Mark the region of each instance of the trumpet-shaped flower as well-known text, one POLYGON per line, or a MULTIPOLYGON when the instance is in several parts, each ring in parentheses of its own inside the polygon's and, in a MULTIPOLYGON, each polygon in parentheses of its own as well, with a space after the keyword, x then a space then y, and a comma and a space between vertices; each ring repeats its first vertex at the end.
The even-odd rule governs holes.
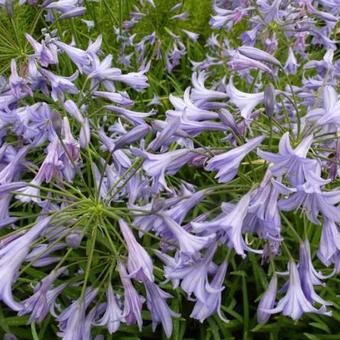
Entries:
POLYGON ((230 99, 230 101, 240 109, 241 115, 243 118, 247 120, 251 119, 251 114, 254 108, 264 100, 264 92, 256 93, 246 93, 239 90, 234 86, 232 79, 231 78, 227 88, 227 93, 230 99))
POLYGON ((151 259, 149 255, 143 247, 138 243, 133 234, 131 230, 127 224, 124 220, 120 219, 119 222, 120 229, 126 242, 128 250, 128 261, 127 265, 130 277, 133 277, 139 280, 143 281, 145 276, 152 281, 154 280, 153 271, 153 264, 151 259))
POLYGON ((218 171, 216 176, 220 183, 226 183, 232 180, 237 174, 240 164, 242 160, 247 154, 253 150, 264 140, 265 136, 260 136, 250 140, 242 146, 236 147, 230 151, 227 152, 220 155, 215 156, 209 160, 207 164, 206 169, 210 171, 218 171))
POLYGON ((50 217, 44 217, 38 222, 25 234, 11 241, 7 245, 0 249, 0 271, 2 279, 0 285, 0 300, 2 301, 12 309, 16 311, 21 310, 22 306, 19 302, 15 301, 12 295, 11 287, 18 274, 19 269, 29 251, 29 248, 36 239, 49 224, 51 219, 50 217))
POLYGON ((331 316, 331 312, 327 311, 324 305, 318 309, 313 306, 304 293, 301 285, 301 281, 297 267, 294 261, 290 259, 288 266, 289 273, 289 277, 288 288, 286 294, 277 304, 275 308, 262 309, 264 310, 262 311, 273 314, 282 312, 283 315, 290 316, 294 320, 299 319, 303 314, 308 312, 331 316))
POLYGON ((326 182, 322 178, 318 178, 317 173, 320 172, 319 165, 317 161, 306 157, 309 149, 314 140, 312 134, 304 138, 298 146, 294 150, 291 146, 288 131, 282 137, 279 144, 279 153, 277 154, 260 150, 256 151, 259 156, 272 164, 270 170, 273 175, 277 177, 287 175, 290 182, 294 186, 303 184, 306 181, 310 181, 313 183, 318 182, 321 184, 326 182))
POLYGON ((271 313, 269 313, 265 310, 271 309, 273 308, 275 303, 277 291, 277 276, 278 275, 274 274, 270 282, 266 291, 262 297, 259 303, 257 311, 257 320, 260 324, 264 324, 265 323, 269 320, 271 313))
POLYGON ((141 331, 143 323, 141 312, 142 306, 145 300, 142 296, 139 295, 133 286, 131 281, 126 271, 124 264, 121 262, 118 263, 118 268, 120 276, 124 289, 124 305, 123 316, 127 325, 137 324, 141 331))
POLYGON ((147 279, 146 279, 144 283, 145 288, 146 292, 146 296, 147 306, 151 313, 153 331, 159 322, 161 322, 165 333, 168 338, 170 338, 172 333, 172 317, 179 317, 179 314, 172 311, 166 302, 166 299, 173 297, 161 289, 153 282, 147 279))
POLYGON ((207 318, 217 312, 222 321, 228 322, 222 314, 221 310, 222 290, 224 289, 223 284, 225 277, 227 269, 228 264, 225 260, 218 268, 210 284, 214 291, 209 292, 209 285, 207 288, 208 293, 205 301, 198 300, 195 305, 193 310, 190 316, 191 317, 198 320, 202 323, 207 318))
POLYGON ((124 320, 123 316, 123 312, 120 307, 117 301, 117 299, 113 291, 112 286, 110 283, 106 293, 107 301, 106 305, 106 309, 104 313, 100 319, 94 324, 97 326, 107 326, 107 328, 110 334, 112 334, 116 332, 119 328, 120 324, 120 322, 124 320))

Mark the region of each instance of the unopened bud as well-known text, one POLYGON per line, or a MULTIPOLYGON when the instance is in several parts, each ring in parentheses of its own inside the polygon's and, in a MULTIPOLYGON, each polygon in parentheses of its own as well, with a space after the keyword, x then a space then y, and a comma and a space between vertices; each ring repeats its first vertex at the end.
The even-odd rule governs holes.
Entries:
POLYGON ((265 109, 267 116, 271 117, 273 115, 275 108, 276 101, 275 96, 275 90, 272 84, 270 83, 266 88, 264 92, 264 101, 265 109))

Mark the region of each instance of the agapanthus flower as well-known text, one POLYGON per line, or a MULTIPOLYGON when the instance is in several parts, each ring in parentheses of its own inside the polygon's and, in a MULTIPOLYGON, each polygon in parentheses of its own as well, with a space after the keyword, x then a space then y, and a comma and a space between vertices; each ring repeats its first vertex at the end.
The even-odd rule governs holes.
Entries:
POLYGON ((97 321, 95 323, 96 326, 107 326, 107 328, 110 334, 112 334, 116 332, 119 328, 120 324, 124 319, 123 312, 117 301, 117 299, 116 295, 115 295, 111 284, 110 283, 106 293, 107 300, 106 307, 105 311, 101 318, 97 321))
POLYGON ((143 323, 141 312, 143 304, 145 300, 142 296, 139 295, 133 286, 123 263, 119 261, 118 268, 120 276, 124 289, 124 305, 123 316, 127 325, 136 324, 136 322, 141 331, 143 323))
POLYGON ((237 23, 241 21, 246 14, 252 9, 250 8, 245 8, 239 7, 233 10, 225 9, 218 7, 215 3, 214 7, 214 11, 217 15, 212 16, 210 20, 210 24, 213 29, 216 29, 225 28, 229 30, 237 23))
MULTIPOLYGON (((225 205, 222 204, 222 208, 223 212, 213 220, 200 222, 192 222, 191 224, 194 230, 198 232, 207 232, 205 233, 219 232, 221 241, 227 244, 227 246, 235 250, 235 252, 243 257, 246 257, 245 250, 254 252, 261 253, 261 250, 255 250, 249 247, 244 241, 243 236, 245 221, 249 208, 251 193, 248 193, 242 197, 236 205, 229 204, 225 205)), ((246 228, 250 228, 247 224, 246 228)))
POLYGON ((323 275, 319 272, 317 272, 313 265, 312 261, 309 239, 305 239, 300 245, 300 253, 298 267, 299 274, 300 276, 302 289, 307 299, 312 302, 316 302, 322 305, 331 305, 331 302, 326 301, 316 294, 314 287, 316 285, 323 285, 321 279, 325 279, 328 277, 323 275))
POLYGON ((181 149, 161 154, 152 154, 145 151, 140 150, 136 149, 131 150, 137 155, 144 158, 143 167, 147 174, 152 177, 156 192, 163 188, 167 189, 167 185, 165 179, 165 173, 172 175, 176 174, 178 170, 195 156, 195 153, 188 149, 181 149))
POLYGON ((260 11, 264 18, 265 23, 268 24, 274 21, 275 22, 281 23, 280 16, 280 6, 282 2, 282 0, 275 0, 270 4, 265 0, 260 0, 262 1, 258 1, 258 3, 260 7, 260 11))
POLYGON ((205 103, 210 101, 213 100, 222 100, 227 98, 229 96, 225 93, 214 89, 209 89, 205 87, 205 81, 207 78, 207 74, 203 71, 198 73, 194 72, 192 75, 192 83, 193 87, 191 91, 191 97, 190 97, 196 105, 201 108, 204 107, 205 103))
POLYGON ((15 158, 12 159, 0 172, 0 185, 1 185, 12 182, 12 181, 16 176, 18 173, 20 169, 20 165, 22 165, 24 159, 29 149, 28 147, 23 147, 16 153, 15 158))
POLYGON ((225 153, 215 156, 209 160, 207 164, 206 169, 210 171, 218 171, 216 178, 218 178, 219 182, 226 183, 232 180, 236 176, 241 162, 244 157, 250 152, 254 149, 264 140, 264 136, 260 136, 250 140, 242 146, 236 147, 229 151, 225 153))
POLYGON ((285 187, 283 184, 276 182, 276 185, 279 191, 284 194, 290 196, 287 198, 279 201, 279 209, 285 211, 290 211, 302 206, 306 215, 311 222, 316 224, 320 224, 318 217, 319 213, 331 220, 336 222, 340 221, 340 212, 335 205, 335 204, 339 203, 340 199, 339 191, 331 191, 327 192, 321 190, 320 185, 313 183, 306 182, 305 184, 299 185, 293 189, 285 187))
POLYGON ((194 32, 183 29, 181 30, 187 35, 189 39, 195 42, 198 40, 199 36, 200 35, 194 32))
POLYGON ((288 51, 288 57, 286 62, 284 66, 284 70, 289 73, 292 74, 296 74, 297 70, 298 64, 296 59, 292 48, 290 47, 288 51))
POLYGON ((53 306, 57 297, 63 290, 66 286, 66 284, 61 284, 55 288, 51 288, 53 283, 60 275, 64 273, 66 269, 65 267, 62 267, 57 270, 53 271, 45 277, 35 286, 33 295, 27 299, 21 302, 22 306, 18 314, 19 316, 24 315, 30 313, 30 322, 37 322, 41 323, 47 315, 49 311, 53 306))
POLYGON ((223 285, 228 265, 228 264, 225 260, 218 268, 210 284, 210 285, 214 290, 210 292, 208 291, 207 297, 205 301, 198 300, 196 303, 190 316, 191 317, 198 320, 202 323, 207 318, 215 313, 217 313, 221 320, 228 322, 222 314, 221 309, 222 292, 224 288, 223 285))
POLYGON ((242 46, 238 48, 238 51, 243 55, 247 57, 261 62, 265 62, 270 63, 277 66, 280 66, 281 64, 275 57, 268 53, 257 48, 249 46, 242 46))
POLYGON ((245 55, 242 54, 238 51, 233 50, 229 50, 228 52, 230 56, 230 61, 228 62, 228 66, 229 66, 231 70, 238 71, 240 71, 252 69, 256 69, 261 70, 270 74, 274 74, 271 68, 269 67, 264 63, 255 59, 250 58, 245 55))
POLYGON ((43 5, 44 8, 49 9, 53 9, 58 11, 62 13, 61 14, 60 18, 62 19, 66 19, 74 17, 83 15, 86 11, 86 7, 82 6, 79 6, 79 0, 60 0, 58 1, 45 1, 43 5))
POLYGON ((11 91, 16 98, 19 99, 29 94, 32 95, 32 91, 30 87, 28 85, 28 80, 20 76, 19 75, 17 71, 17 65, 15 59, 11 59, 11 74, 9 78, 9 83, 11 90, 11 91))
POLYGON ((86 51, 67 44, 61 41, 56 40, 56 41, 52 42, 57 46, 68 55, 68 56, 77 66, 80 72, 82 72, 90 67, 91 63, 91 59, 90 54, 86 51))
POLYGON ((196 298, 204 303, 206 300, 209 293, 219 291, 211 287, 208 281, 209 266, 211 263, 216 250, 216 245, 212 244, 207 250, 205 255, 193 262, 185 263, 178 263, 175 267, 171 266, 167 266, 164 268, 165 272, 165 277, 175 282, 181 282, 180 285, 183 290, 187 293, 189 298, 194 294, 196 298))
POLYGON ((0 286, 0 300, 2 301, 12 309, 16 311, 20 311, 22 307, 21 303, 14 300, 11 287, 18 274, 19 269, 29 251, 29 249, 32 244, 40 235, 43 230, 49 225, 51 218, 49 217, 44 217, 39 221, 27 232, 23 235, 11 241, 0 250, 0 271, 2 278, 0 286))
POLYGON ((213 234, 206 236, 199 236, 189 233, 182 227, 178 224, 171 218, 164 214, 162 217, 164 221, 166 228, 168 228, 174 236, 179 245, 180 251, 187 255, 194 255, 198 253, 201 249, 206 248, 209 244, 213 242, 215 235, 213 234))
POLYGON ((153 109, 149 112, 139 112, 130 110, 125 108, 112 105, 106 105, 105 108, 118 114, 125 118, 133 124, 136 125, 141 124, 145 124, 144 118, 154 115, 156 113, 153 109))
POLYGON ((340 101, 336 92, 334 88, 330 85, 326 85, 323 89, 323 108, 317 108, 309 111, 306 117, 306 120, 312 122, 315 126, 332 125, 336 127, 340 127, 340 124, 337 112, 339 112, 340 106, 340 101))
POLYGON ((56 75, 49 71, 41 68, 39 71, 48 81, 51 86, 52 92, 51 90, 51 95, 53 99, 53 100, 57 101, 59 99, 63 101, 64 99, 64 93, 67 92, 72 94, 76 94, 78 93, 78 89, 77 88, 73 83, 73 82, 78 76, 78 72, 75 72, 72 76, 68 77, 64 77, 62 76, 56 75))
POLYGON ((0 185, 0 197, 2 197, 10 192, 19 190, 27 185, 27 183, 18 181, 20 182, 16 182, 8 183, 0 185))
POLYGON ((129 106, 133 104, 134 103, 129 97, 127 93, 117 92, 96 91, 95 91, 93 93, 94 96, 99 97, 105 98, 115 103, 119 104, 123 106, 129 106))
POLYGON ((273 308, 275 303, 277 292, 277 276, 278 275, 274 274, 270 281, 266 291, 263 295, 259 303, 257 310, 257 321, 262 324, 267 322, 269 319, 271 315, 272 314, 267 311, 273 308))
POLYGON ((274 113, 276 104, 275 96, 276 98, 276 92, 273 85, 270 83, 266 88, 264 92, 264 97, 263 99, 266 112, 267 116, 271 117, 274 113))
POLYGON ((278 206, 279 192, 275 185, 273 185, 271 172, 268 170, 259 187, 252 192, 251 200, 249 205, 248 214, 245 219, 244 224, 246 226, 246 230, 257 233, 262 238, 267 240, 281 242, 281 222, 280 211, 278 206))
POLYGON ((32 36, 27 33, 25 35, 26 38, 33 48, 35 53, 34 54, 34 58, 35 58, 39 61, 40 65, 44 67, 48 67, 51 64, 57 64, 58 62, 58 55, 54 48, 50 46, 46 46, 46 44, 44 41, 40 43, 33 38, 32 36))
POLYGON ((320 184, 325 183, 320 177, 319 180, 317 174, 319 171, 319 163, 315 160, 307 158, 308 151, 313 142, 313 135, 306 136, 295 149, 292 149, 289 138, 289 134, 287 131, 281 138, 279 145, 279 153, 277 154, 260 150, 256 151, 259 156, 272 164, 270 170, 273 175, 277 177, 287 175, 292 185, 301 185, 306 181, 319 182, 320 184))
POLYGON ((321 262, 327 266, 328 266, 334 263, 336 267, 336 271, 339 272, 340 270, 340 232, 339 225, 331 219, 325 218, 324 221, 321 236, 320 243, 317 255, 321 262))
POLYGON ((234 86, 232 78, 231 78, 229 83, 226 89, 231 102, 235 105, 240 109, 241 116, 247 120, 251 119, 251 114, 254 108, 261 103, 264 99, 264 92, 254 93, 246 93, 239 90, 234 86))
POLYGON ((324 305, 318 309, 312 305, 312 304, 307 298, 304 292, 301 285, 301 281, 298 270, 296 264, 293 260, 290 260, 288 266, 289 274, 289 278, 287 291, 285 296, 277 303, 276 307, 267 309, 263 308, 263 311, 269 313, 273 314, 282 312, 282 314, 290 317, 294 320, 298 320, 303 314, 308 312, 330 316, 332 313, 327 311, 324 305))
POLYGON ((152 261, 150 257, 144 248, 138 243, 133 234, 130 228, 124 220, 120 219, 119 222, 120 229, 126 242, 128 251, 128 260, 127 265, 130 277, 133 277, 139 280, 143 281, 146 276, 150 281, 154 281, 153 269, 153 265, 152 261))
POLYGON ((69 306, 65 309, 62 312, 57 318, 59 325, 60 332, 57 334, 64 339, 71 340, 80 340, 84 338, 83 334, 86 329, 85 324, 86 310, 91 302, 92 302, 98 293, 98 289, 94 289, 91 287, 87 289, 84 297, 80 297, 76 300, 69 306))
POLYGON ((170 338, 172 333, 172 317, 177 317, 180 315, 172 311, 167 304, 166 300, 172 296, 164 291, 153 282, 147 279, 146 279, 144 283, 145 288, 146 292, 146 298, 148 309, 150 310, 152 319, 152 326, 154 331, 159 322, 161 322, 165 333, 168 338, 170 338))

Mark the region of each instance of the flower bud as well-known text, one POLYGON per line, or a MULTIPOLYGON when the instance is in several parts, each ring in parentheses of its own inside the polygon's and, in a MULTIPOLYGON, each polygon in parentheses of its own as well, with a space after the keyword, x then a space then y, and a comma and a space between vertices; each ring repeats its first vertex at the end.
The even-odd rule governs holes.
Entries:
POLYGON ((268 117, 270 117, 273 115, 275 108, 276 101, 275 98, 275 90, 272 84, 270 83, 266 88, 264 92, 264 100, 265 110, 268 117))

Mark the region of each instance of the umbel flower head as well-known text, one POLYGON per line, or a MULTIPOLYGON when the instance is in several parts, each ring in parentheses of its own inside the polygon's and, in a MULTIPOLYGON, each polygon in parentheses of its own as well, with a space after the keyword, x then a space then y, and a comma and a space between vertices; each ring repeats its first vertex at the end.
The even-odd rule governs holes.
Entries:
POLYGON ((254 309, 246 306, 258 300, 257 323, 264 324, 276 313, 298 321, 305 313, 314 313, 312 322, 294 323, 281 317, 271 319, 279 337, 299 338, 302 333, 323 338, 336 331, 336 322, 323 316, 336 317, 337 302, 334 290, 340 268, 339 213, 339 96, 337 92, 340 69, 336 51, 339 8, 336 0, 305 1, 214 1, 212 6, 200 1, 193 14, 190 10, 194 1, 172 3, 168 1, 134 0, 119 8, 118 19, 111 15, 111 3, 74 0, 18 1, 0 0, 0 56, 2 71, 0 79, 0 279, 1 327, 22 337, 25 322, 31 324, 32 334, 76 340, 99 339, 109 336, 150 338, 151 330, 158 337, 186 336, 201 322, 200 337, 236 337, 256 330, 254 309), (211 7, 210 23, 201 12, 211 7), (265 274, 270 278, 265 288, 265 274))

